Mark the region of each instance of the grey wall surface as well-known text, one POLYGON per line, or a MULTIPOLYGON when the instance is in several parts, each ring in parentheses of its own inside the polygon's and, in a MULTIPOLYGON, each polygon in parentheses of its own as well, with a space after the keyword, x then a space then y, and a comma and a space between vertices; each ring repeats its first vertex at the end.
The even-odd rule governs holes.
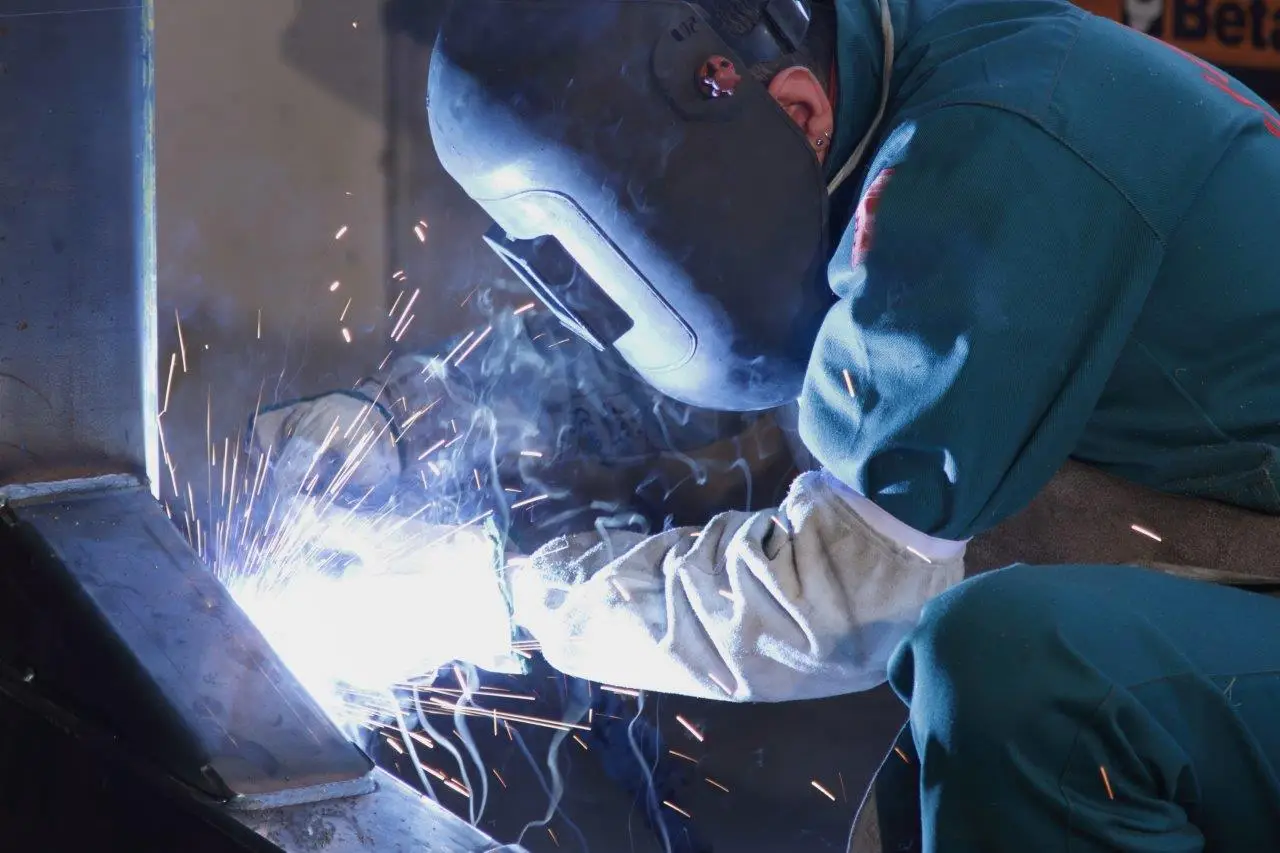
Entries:
MULTIPOLYGON (((166 445, 179 470, 179 491, 189 478, 198 496, 207 459, 206 434, 217 443, 241 430, 260 393, 267 402, 351 385, 376 367, 392 349, 441 347, 443 338, 473 327, 461 303, 476 284, 493 280, 502 269, 478 240, 486 220, 442 173, 432 153, 423 111, 429 49, 406 34, 388 34, 378 0, 156 0, 158 251, 160 315, 160 394, 165 396, 171 356, 180 351, 177 317, 181 322, 187 372, 179 359, 164 420, 166 445), (388 311, 400 290, 421 289, 414 320, 399 342, 392 341, 388 311), (419 221, 427 223, 425 245, 413 232, 419 221)), ((428 29, 437 4, 423 3, 420 24, 428 29)))

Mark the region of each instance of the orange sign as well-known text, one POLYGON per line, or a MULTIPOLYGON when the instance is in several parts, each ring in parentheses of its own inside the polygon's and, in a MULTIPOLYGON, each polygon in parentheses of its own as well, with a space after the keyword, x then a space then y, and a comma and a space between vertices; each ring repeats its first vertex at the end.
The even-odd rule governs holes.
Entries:
POLYGON ((1121 22, 1221 66, 1267 70, 1280 70, 1280 0, 1076 0, 1077 5, 1093 13, 1121 22))

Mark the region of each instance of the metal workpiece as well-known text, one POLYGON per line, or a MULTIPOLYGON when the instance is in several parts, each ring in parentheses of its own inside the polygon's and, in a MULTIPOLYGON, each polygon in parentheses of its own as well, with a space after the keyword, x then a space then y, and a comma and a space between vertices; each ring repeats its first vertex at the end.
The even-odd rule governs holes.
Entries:
POLYGON ((0 126, 0 406, 0 483, 125 471, 143 478, 157 469, 157 407, 153 133, 152 128, 151 4, 145 0, 78 1, 14 0, 0 5, 0 65, 3 69, 3 115, 0 126))
MULTIPOLYGON (((242 810, 372 791, 366 776, 373 764, 343 735, 285 667, 218 580, 209 573, 151 495, 139 485, 108 476, 96 492, 80 481, 67 492, 8 502, 0 528, 0 545, 9 569, 3 576, 5 614, 0 655, 27 666, 54 695, 91 710, 111 729, 193 788, 242 810)), ((41 491, 30 487, 10 494, 41 491)))
POLYGON ((376 792, 364 796, 278 809, 240 813, 236 817, 242 824, 281 849, 288 851, 322 851, 335 853, 351 851, 374 851, 378 853, 522 853, 523 848, 512 845, 501 845, 379 768, 372 775, 377 787, 376 792))
POLYGON ((503 849, 465 822, 382 772, 343 734, 289 672, 220 583, 204 566, 146 489, 126 476, 0 488, 0 660, 46 701, 110 733, 110 740, 183 790, 195 804, 214 810, 286 851, 474 851, 503 849))

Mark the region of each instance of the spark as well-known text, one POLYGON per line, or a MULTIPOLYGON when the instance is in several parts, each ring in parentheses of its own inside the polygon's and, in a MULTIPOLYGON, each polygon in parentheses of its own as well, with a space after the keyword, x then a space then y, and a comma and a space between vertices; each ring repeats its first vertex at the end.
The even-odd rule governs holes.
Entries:
POLYGON ((901 759, 905 763, 909 765, 911 762, 909 757, 901 747, 894 745, 893 750, 901 759))
POLYGON ((675 757, 689 762, 695 764, 699 764, 698 760, 684 753, 674 750, 669 750, 669 754, 675 757))
POLYGON ((410 313, 413 306, 421 292, 421 288, 417 288, 412 295, 401 313, 400 319, 393 328, 392 337, 397 339, 397 330, 403 333, 401 326, 407 324, 412 315, 410 313))
POLYGON ((932 560, 920 551, 910 546, 906 546, 906 549, 912 554, 928 564, 932 564, 932 560))
POLYGON ((833 802, 836 802, 836 798, 834 794, 816 780, 811 780, 811 786, 827 797, 833 802))
POLYGON ((351 23, 353 29, 359 28, 358 27, 358 21, 353 20, 351 23))
POLYGON ((184 374, 188 373, 188 365, 184 338, 182 330, 180 316, 175 307, 175 318, 182 366, 184 374))
POLYGON ((177 358, 177 353, 171 353, 171 359, 166 386, 164 401, 160 414, 162 415, 166 413, 169 407, 170 396, 177 358))
POLYGON ((548 827, 546 829, 549 835, 558 848, 560 846, 557 838, 552 828, 548 827))
POLYGON ((348 299, 339 317, 339 323, 343 322, 348 313, 353 301, 352 297, 348 299))
POLYGON ((1129 527, 1135 532, 1152 539, 1157 542, 1163 542, 1162 537, 1150 530, 1137 524, 1133 524, 1129 527))
POLYGON ((403 280, 407 277, 404 269, 395 272, 392 276, 393 280, 399 281, 403 280))
MULTIPOLYGON (((552 720, 540 717, 499 711, 499 718, 511 722, 523 723, 567 731, 575 730, 582 731, 590 731, 589 726, 552 720)), ((494 713, 493 709, 462 706, 434 696, 429 698, 429 703, 447 711, 451 713, 458 713, 468 716, 479 716, 488 717, 494 713)))
POLYGON ((352 341, 352 337, 351 333, 347 327, 343 327, 341 331, 343 337, 346 343, 350 344, 352 341))
POLYGON ((492 324, 481 333, 459 357, 455 363, 455 367, 461 366, 462 362, 478 347, 480 343, 484 341, 492 331, 492 324))
POLYGON ((731 696, 733 695, 733 691, 721 680, 713 673, 708 672, 708 676, 726 695, 731 696))
POLYGON ((257 339, 261 341, 262 333, 262 310, 260 307, 257 311, 257 339))
POLYGON ((330 292, 335 292, 339 289, 341 285, 340 281, 335 280, 330 284, 329 289, 330 292))
POLYGON ((1113 789, 1111 785, 1107 771, 1105 766, 1100 766, 1099 771, 1109 799, 1114 800, 1115 798, 1113 789))
POLYGON ((842 798, 844 802, 848 802, 847 792, 843 778, 842 773, 838 772, 838 778, 840 785, 842 794, 842 798))
POLYGON ((521 490, 513 488, 504 488, 504 492, 516 494, 520 494, 521 490))
POLYGON ((635 698, 641 696, 641 691, 632 689, 601 684, 600 688, 605 691, 619 695, 631 697, 635 698))
POLYGON ((536 307, 536 302, 530 302, 519 307, 513 312, 516 317, 531 310, 536 307))
POLYGON ((417 411, 404 421, 400 429, 401 436, 418 420, 434 408, 443 398, 439 398, 417 411))
POLYGON ((492 769, 491 767, 491 771, 495 777, 505 790, 508 787, 507 784, 497 769, 492 769))
POLYGON ((417 315, 410 314, 402 327, 400 328, 399 333, 394 336, 394 341, 399 342, 416 316, 417 315))
POLYGON ((662 804, 682 815, 687 818, 691 818, 691 814, 668 800, 663 800, 662 804))
POLYGON ((717 788, 726 793, 729 793, 729 789, 725 786, 717 781, 709 777, 706 777, 705 780, 707 783, 717 788))
POLYGON ((419 219, 418 224, 422 226, 424 228, 428 228, 429 226, 425 219, 419 219))
POLYGON ((413 230, 418 239, 421 243, 425 244, 426 240, 426 230, 420 225, 415 225, 413 230))
MULTIPOLYGON (((537 697, 527 694, 518 694, 505 691, 499 691, 495 688, 486 688, 482 687, 474 691, 470 691, 470 695, 499 699, 508 699, 524 701, 536 701, 537 697)), ((423 692, 436 693, 453 696, 461 694, 465 691, 431 686, 417 685, 416 689, 423 692)))
POLYGON ((575 734, 571 737, 586 751, 590 751, 585 741, 578 735, 575 734))
POLYGON ((390 360, 394 353, 394 351, 389 351, 377 368, 380 372, 390 360))
MULTIPOLYGON (((467 344, 475 334, 474 329, 468 333, 450 353, 444 358, 444 362, 447 363, 452 360, 453 356, 467 344)), ((426 369, 422 370, 425 374, 426 369)))
POLYGON ((557 341, 549 345, 548 348, 554 348, 566 343, 570 342, 573 338, 566 338, 557 341))
POLYGON ((481 480, 478 469, 473 469, 473 474, 477 489, 481 489, 482 485, 481 480))
POLYGON ((679 724, 685 728, 692 737, 700 743, 705 742, 705 737, 703 733, 698 730, 694 725, 681 715, 676 715, 675 719, 679 724))
POLYGON ((397 296, 388 313, 388 317, 395 315, 396 310, 405 294, 405 291, 402 290, 397 296))
POLYGON ((512 504, 510 509, 520 509, 540 502, 549 499, 549 495, 544 494, 539 496, 522 500, 512 504))
POLYGON ((849 395, 856 398, 856 391, 850 371, 847 368, 843 370, 843 375, 849 395))
POLYGON ((465 307, 465 306, 475 294, 479 288, 477 287, 472 289, 462 301, 459 305, 459 307, 465 307))
POLYGON ((404 756, 405 753, 404 747, 396 740, 390 736, 386 736, 386 741, 391 748, 395 750, 399 754, 404 756))
POLYGON ((418 762, 419 766, 426 772, 438 780, 443 782, 447 782, 448 778, 446 774, 441 771, 422 762, 418 762))
POLYGON ((469 798, 471 795, 465 786, 453 779, 445 779, 444 784, 451 789, 463 796, 469 798))
POLYGON ((524 457, 533 458, 543 458, 544 454, 542 452, 533 450, 525 450, 520 452, 520 456, 524 457))
POLYGON ((163 422, 159 415, 156 416, 158 437, 160 441, 162 455, 169 473, 173 492, 175 497, 180 498, 180 495, 176 479, 176 470, 171 457, 168 451, 163 426, 163 422))
POLYGON ((774 514, 771 518, 772 522, 778 526, 782 530, 784 534, 790 535, 790 532, 782 521, 774 514))
POLYGON ((737 600, 735 596, 731 591, 721 589, 716 591, 724 598, 736 604, 737 600))
POLYGON ((417 457, 419 462, 425 459, 425 458, 441 448, 446 443, 446 439, 441 439, 417 457))
POLYGON ((347 225, 343 225, 335 234, 334 239, 339 240, 348 232, 349 228, 347 225))
POLYGON ((419 732, 411 732, 410 737, 428 749, 435 749, 436 746, 434 741, 419 732))
POLYGON ((625 601, 630 602, 633 600, 630 592, 615 578, 611 578, 610 582, 625 601))

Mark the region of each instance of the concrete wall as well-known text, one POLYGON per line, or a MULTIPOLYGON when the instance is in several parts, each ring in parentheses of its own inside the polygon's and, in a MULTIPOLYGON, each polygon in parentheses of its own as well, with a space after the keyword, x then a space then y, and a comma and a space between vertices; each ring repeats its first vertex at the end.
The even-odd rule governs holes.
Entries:
MULTIPOLYGON (((491 280, 501 269, 479 241, 485 219, 442 173, 432 153, 422 110, 429 52, 423 40, 387 32, 378 0, 156 0, 158 234, 162 396, 168 383, 169 358, 180 349, 175 314, 181 318, 187 373, 179 360, 165 421, 167 445, 183 476, 202 483, 207 430, 217 444, 242 427, 260 392, 266 401, 349 386, 378 365, 392 348, 440 346, 442 336, 471 327, 461 303, 476 282, 491 280), (401 288, 422 288, 411 327, 396 345, 387 311, 401 288), (429 225, 425 245, 412 230, 419 220, 429 225)), ((438 4, 423 3, 418 29, 429 32, 438 4)))

